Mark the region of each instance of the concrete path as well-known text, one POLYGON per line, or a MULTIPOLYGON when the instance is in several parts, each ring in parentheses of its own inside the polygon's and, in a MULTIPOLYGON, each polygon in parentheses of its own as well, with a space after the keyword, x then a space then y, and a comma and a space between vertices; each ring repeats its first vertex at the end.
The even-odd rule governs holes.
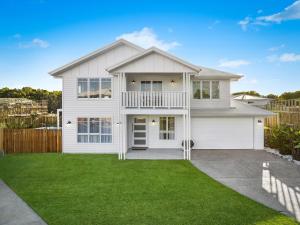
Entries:
POLYGON ((192 162, 196 167, 216 180, 244 195, 276 210, 293 216, 300 222, 300 167, 292 163, 264 151, 244 150, 192 150, 192 162))
POLYGON ((126 155, 126 159, 137 159, 158 160, 178 160, 183 159, 183 151, 180 149, 156 149, 148 148, 150 149, 142 150, 129 150, 126 155))
POLYGON ((20 198, 1 180, 0 181, 0 225, 46 225, 46 224, 28 205, 20 198))

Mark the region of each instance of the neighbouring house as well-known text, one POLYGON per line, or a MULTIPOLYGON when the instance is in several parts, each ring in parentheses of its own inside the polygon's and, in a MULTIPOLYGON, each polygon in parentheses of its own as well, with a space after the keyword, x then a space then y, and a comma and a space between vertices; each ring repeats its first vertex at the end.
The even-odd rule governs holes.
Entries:
POLYGON ((191 145, 186 140, 193 140, 194 144, 193 149, 264 149, 264 118, 273 114, 268 111, 247 105, 231 99, 230 88, 231 82, 239 80, 242 76, 194 65, 166 52, 154 47, 144 49, 129 42, 121 39, 50 72, 53 77, 62 79, 63 92, 62 96, 63 152, 68 153, 118 153, 120 159, 124 159, 129 149, 136 149, 147 148, 163 150, 168 149, 183 149, 183 159, 190 159, 191 145))
POLYGON ((244 94, 239 95, 233 96, 233 99, 239 101, 246 103, 250 105, 256 106, 258 107, 265 108, 271 101, 271 99, 262 97, 255 96, 244 94))

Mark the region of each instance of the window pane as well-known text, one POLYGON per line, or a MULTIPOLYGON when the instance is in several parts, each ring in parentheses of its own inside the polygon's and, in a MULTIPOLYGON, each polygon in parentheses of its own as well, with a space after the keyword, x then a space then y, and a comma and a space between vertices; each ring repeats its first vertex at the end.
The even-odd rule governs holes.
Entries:
POLYGON ((167 128, 167 122, 166 124, 167 120, 166 122, 166 117, 160 117, 160 131, 166 131, 167 130, 166 126, 167 128))
POLYGON ((193 81, 193 98, 196 99, 200 99, 200 81, 193 81))
POLYGON ((168 135, 166 132, 160 132, 159 137, 160 139, 165 140, 167 139, 168 135))
POLYGON ((81 78, 83 79, 78 79, 78 98, 87 98, 88 96, 88 79, 85 79, 81 78))
POLYGON ((99 98, 99 79, 97 78, 93 78, 95 79, 90 79, 90 90, 89 95, 90 93, 90 98, 99 98))
POLYGON ((205 99, 209 99, 210 97, 210 82, 208 81, 202 81, 202 98, 205 99))
POLYGON ((88 119, 86 118, 78 118, 78 128, 77 132, 80 133, 88 133, 88 119))
POLYGON ((98 135, 89 135, 89 142, 92 143, 100 143, 100 136, 98 135))
POLYGON ((112 135, 101 135, 101 143, 112 143, 112 135))
POLYGON ((135 145, 145 145, 146 144, 146 140, 139 139, 135 139, 134 142, 135 145))
POLYGON ((168 117, 168 131, 174 131, 175 129, 175 117, 168 117))
POLYGON ((88 141, 88 135, 77 135, 77 142, 80 143, 87 143, 88 141))
POLYGON ((111 78, 102 78, 101 81, 101 98, 107 98, 107 99, 111 98, 112 94, 111 83, 111 78))
POLYGON ((101 132, 99 130, 99 118, 90 118, 90 133, 97 133, 101 132))
POLYGON ((151 91, 151 81, 141 81, 141 91, 151 91))
POLYGON ((101 121, 101 134, 110 134, 112 133, 112 129, 111 118, 102 118, 101 121))
POLYGON ((219 99, 220 97, 219 82, 220 81, 212 81, 212 98, 215 99, 219 99))
POLYGON ((155 91, 162 91, 162 81, 153 81, 153 83, 152 90, 155 91))
POLYGON ((175 133, 174 132, 170 132, 168 138, 170 140, 174 140, 175 138, 175 133))

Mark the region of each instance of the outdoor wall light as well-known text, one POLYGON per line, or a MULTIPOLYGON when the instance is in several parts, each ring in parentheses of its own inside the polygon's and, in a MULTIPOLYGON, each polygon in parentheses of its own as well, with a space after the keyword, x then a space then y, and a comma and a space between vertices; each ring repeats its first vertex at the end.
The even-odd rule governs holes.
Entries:
POLYGON ((262 120, 258 120, 257 123, 260 124, 262 123, 262 120))
POLYGON ((116 124, 118 127, 121 123, 122 122, 117 122, 116 124))
POLYGON ((155 121, 156 122, 153 118, 152 123, 152 125, 155 125, 155 121))
POLYGON ((72 123, 69 119, 69 121, 67 121, 66 126, 69 127, 70 127, 72 123))
POLYGON ((135 80, 133 80, 131 82, 133 86, 135 84, 135 80))
POLYGON ((175 81, 173 80, 171 80, 171 85, 174 86, 175 85, 175 81))

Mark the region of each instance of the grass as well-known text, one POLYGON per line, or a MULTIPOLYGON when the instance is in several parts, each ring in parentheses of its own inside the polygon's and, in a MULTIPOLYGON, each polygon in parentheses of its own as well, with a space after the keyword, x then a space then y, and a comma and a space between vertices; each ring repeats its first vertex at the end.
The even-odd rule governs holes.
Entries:
POLYGON ((294 220, 249 199, 222 185, 196 169, 187 161, 156 161, 132 160, 120 161, 113 155, 78 155, 44 154, 20 154, 16 155, 9 155, 0 158, 0 177, 44 219, 47 223, 63 225, 68 224, 103 224, 107 225, 130 224, 172 225, 181 224, 203 224, 208 225, 227 224, 232 225, 237 224, 297 224, 294 220))

